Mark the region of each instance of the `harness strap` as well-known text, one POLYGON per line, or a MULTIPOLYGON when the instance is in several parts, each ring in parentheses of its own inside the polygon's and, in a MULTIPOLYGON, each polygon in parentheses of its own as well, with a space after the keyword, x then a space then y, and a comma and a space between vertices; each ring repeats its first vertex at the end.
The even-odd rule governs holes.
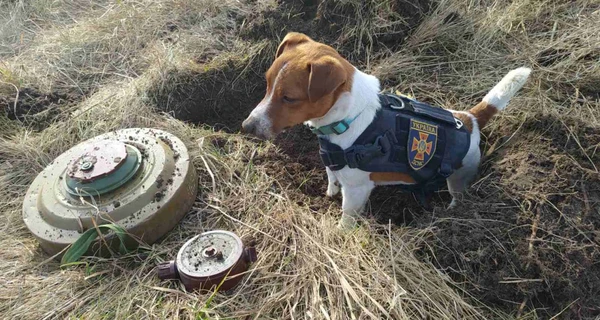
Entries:
POLYGON ((452 150, 449 146, 454 145, 454 140, 455 136, 451 133, 444 129, 444 143, 445 141, 444 151, 441 164, 437 173, 445 179, 449 177, 454 171, 451 160, 451 154, 452 150))
POLYGON ((335 171, 339 170, 345 166, 352 168, 357 168, 363 164, 371 161, 372 159, 384 156, 390 152, 392 148, 387 134, 383 134, 376 139, 373 144, 361 145, 354 145, 345 150, 338 146, 321 137, 318 139, 321 147, 319 152, 324 165, 330 167, 331 170, 335 171))

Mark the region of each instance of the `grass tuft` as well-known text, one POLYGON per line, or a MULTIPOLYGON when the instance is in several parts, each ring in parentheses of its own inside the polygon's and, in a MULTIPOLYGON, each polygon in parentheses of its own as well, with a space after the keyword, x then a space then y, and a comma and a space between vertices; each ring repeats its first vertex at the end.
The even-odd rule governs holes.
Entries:
POLYGON ((333 1, 135 0, 105 1, 75 0, 8 0, 0 4, 0 56, 0 184, 0 314, 11 319, 87 318, 310 319, 506 319, 591 318, 600 315, 600 268, 597 263, 600 197, 599 152, 600 68, 599 3, 589 0, 448 1, 358 0, 333 1), (265 93, 263 75, 281 38, 289 31, 300 31, 334 46, 355 65, 378 76, 385 88, 413 95, 416 99, 460 110, 471 108, 508 70, 525 65, 534 69, 530 79, 504 112, 495 117, 483 131, 481 172, 461 207, 448 212, 445 191, 434 199, 434 212, 424 212, 409 196, 387 187, 375 192, 370 201, 369 223, 349 234, 334 228, 340 213, 339 200, 324 199, 325 175, 319 164, 314 138, 298 127, 272 143, 261 143, 237 134, 240 123, 265 93), (131 252, 112 258, 85 257, 79 264, 65 269, 43 253, 22 222, 21 201, 30 183, 45 166, 77 143, 114 129, 148 126, 169 131, 185 141, 200 177, 200 191, 193 208, 176 228, 142 254, 131 252), (203 294, 186 293, 178 282, 160 282, 153 270, 157 263, 174 258, 179 247, 191 236, 216 228, 234 231, 247 241, 256 241, 259 259, 235 291, 203 294))

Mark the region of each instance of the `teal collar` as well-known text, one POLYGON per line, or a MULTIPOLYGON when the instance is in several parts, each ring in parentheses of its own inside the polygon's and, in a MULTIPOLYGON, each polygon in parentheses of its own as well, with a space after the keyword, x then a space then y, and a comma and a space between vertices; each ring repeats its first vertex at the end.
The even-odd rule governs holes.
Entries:
POLYGON ((361 112, 354 117, 350 119, 344 119, 340 121, 334 122, 330 124, 319 127, 311 127, 310 129, 312 133, 319 135, 327 135, 334 134, 339 135, 345 132, 349 129, 351 123, 358 118, 358 116, 363 112, 361 112))

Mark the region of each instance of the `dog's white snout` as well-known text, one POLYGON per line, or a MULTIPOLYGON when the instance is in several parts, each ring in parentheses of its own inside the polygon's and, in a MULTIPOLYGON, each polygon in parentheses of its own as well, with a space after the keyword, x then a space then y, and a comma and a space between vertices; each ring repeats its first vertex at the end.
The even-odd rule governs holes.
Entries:
POLYGON ((242 122, 242 132, 245 133, 250 134, 254 134, 254 133, 256 129, 256 125, 257 121, 255 121, 254 117, 250 116, 242 122))
POLYGON ((272 124, 270 120, 267 116, 266 109, 265 105, 262 104, 256 107, 248 117, 242 124, 242 132, 253 135, 265 140, 273 138, 272 124))

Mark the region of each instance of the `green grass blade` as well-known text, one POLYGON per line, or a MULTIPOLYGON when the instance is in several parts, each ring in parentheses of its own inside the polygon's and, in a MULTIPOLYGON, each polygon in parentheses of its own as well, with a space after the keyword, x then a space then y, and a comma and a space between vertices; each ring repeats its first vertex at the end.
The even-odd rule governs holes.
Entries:
POLYGON ((88 250, 93 241, 98 237, 97 228, 93 228, 86 231, 74 242, 63 256, 61 260, 61 265, 72 263, 78 261, 83 254, 88 250))
POLYGON ((113 231, 119 239, 119 252, 122 254, 129 252, 125 244, 128 235, 126 230, 121 226, 114 224, 107 224, 105 225, 101 225, 96 228, 92 228, 84 232, 69 248, 63 256, 61 260, 61 265, 66 266, 70 265, 78 261, 88 250, 94 241, 98 236, 98 230, 103 233, 113 231))

